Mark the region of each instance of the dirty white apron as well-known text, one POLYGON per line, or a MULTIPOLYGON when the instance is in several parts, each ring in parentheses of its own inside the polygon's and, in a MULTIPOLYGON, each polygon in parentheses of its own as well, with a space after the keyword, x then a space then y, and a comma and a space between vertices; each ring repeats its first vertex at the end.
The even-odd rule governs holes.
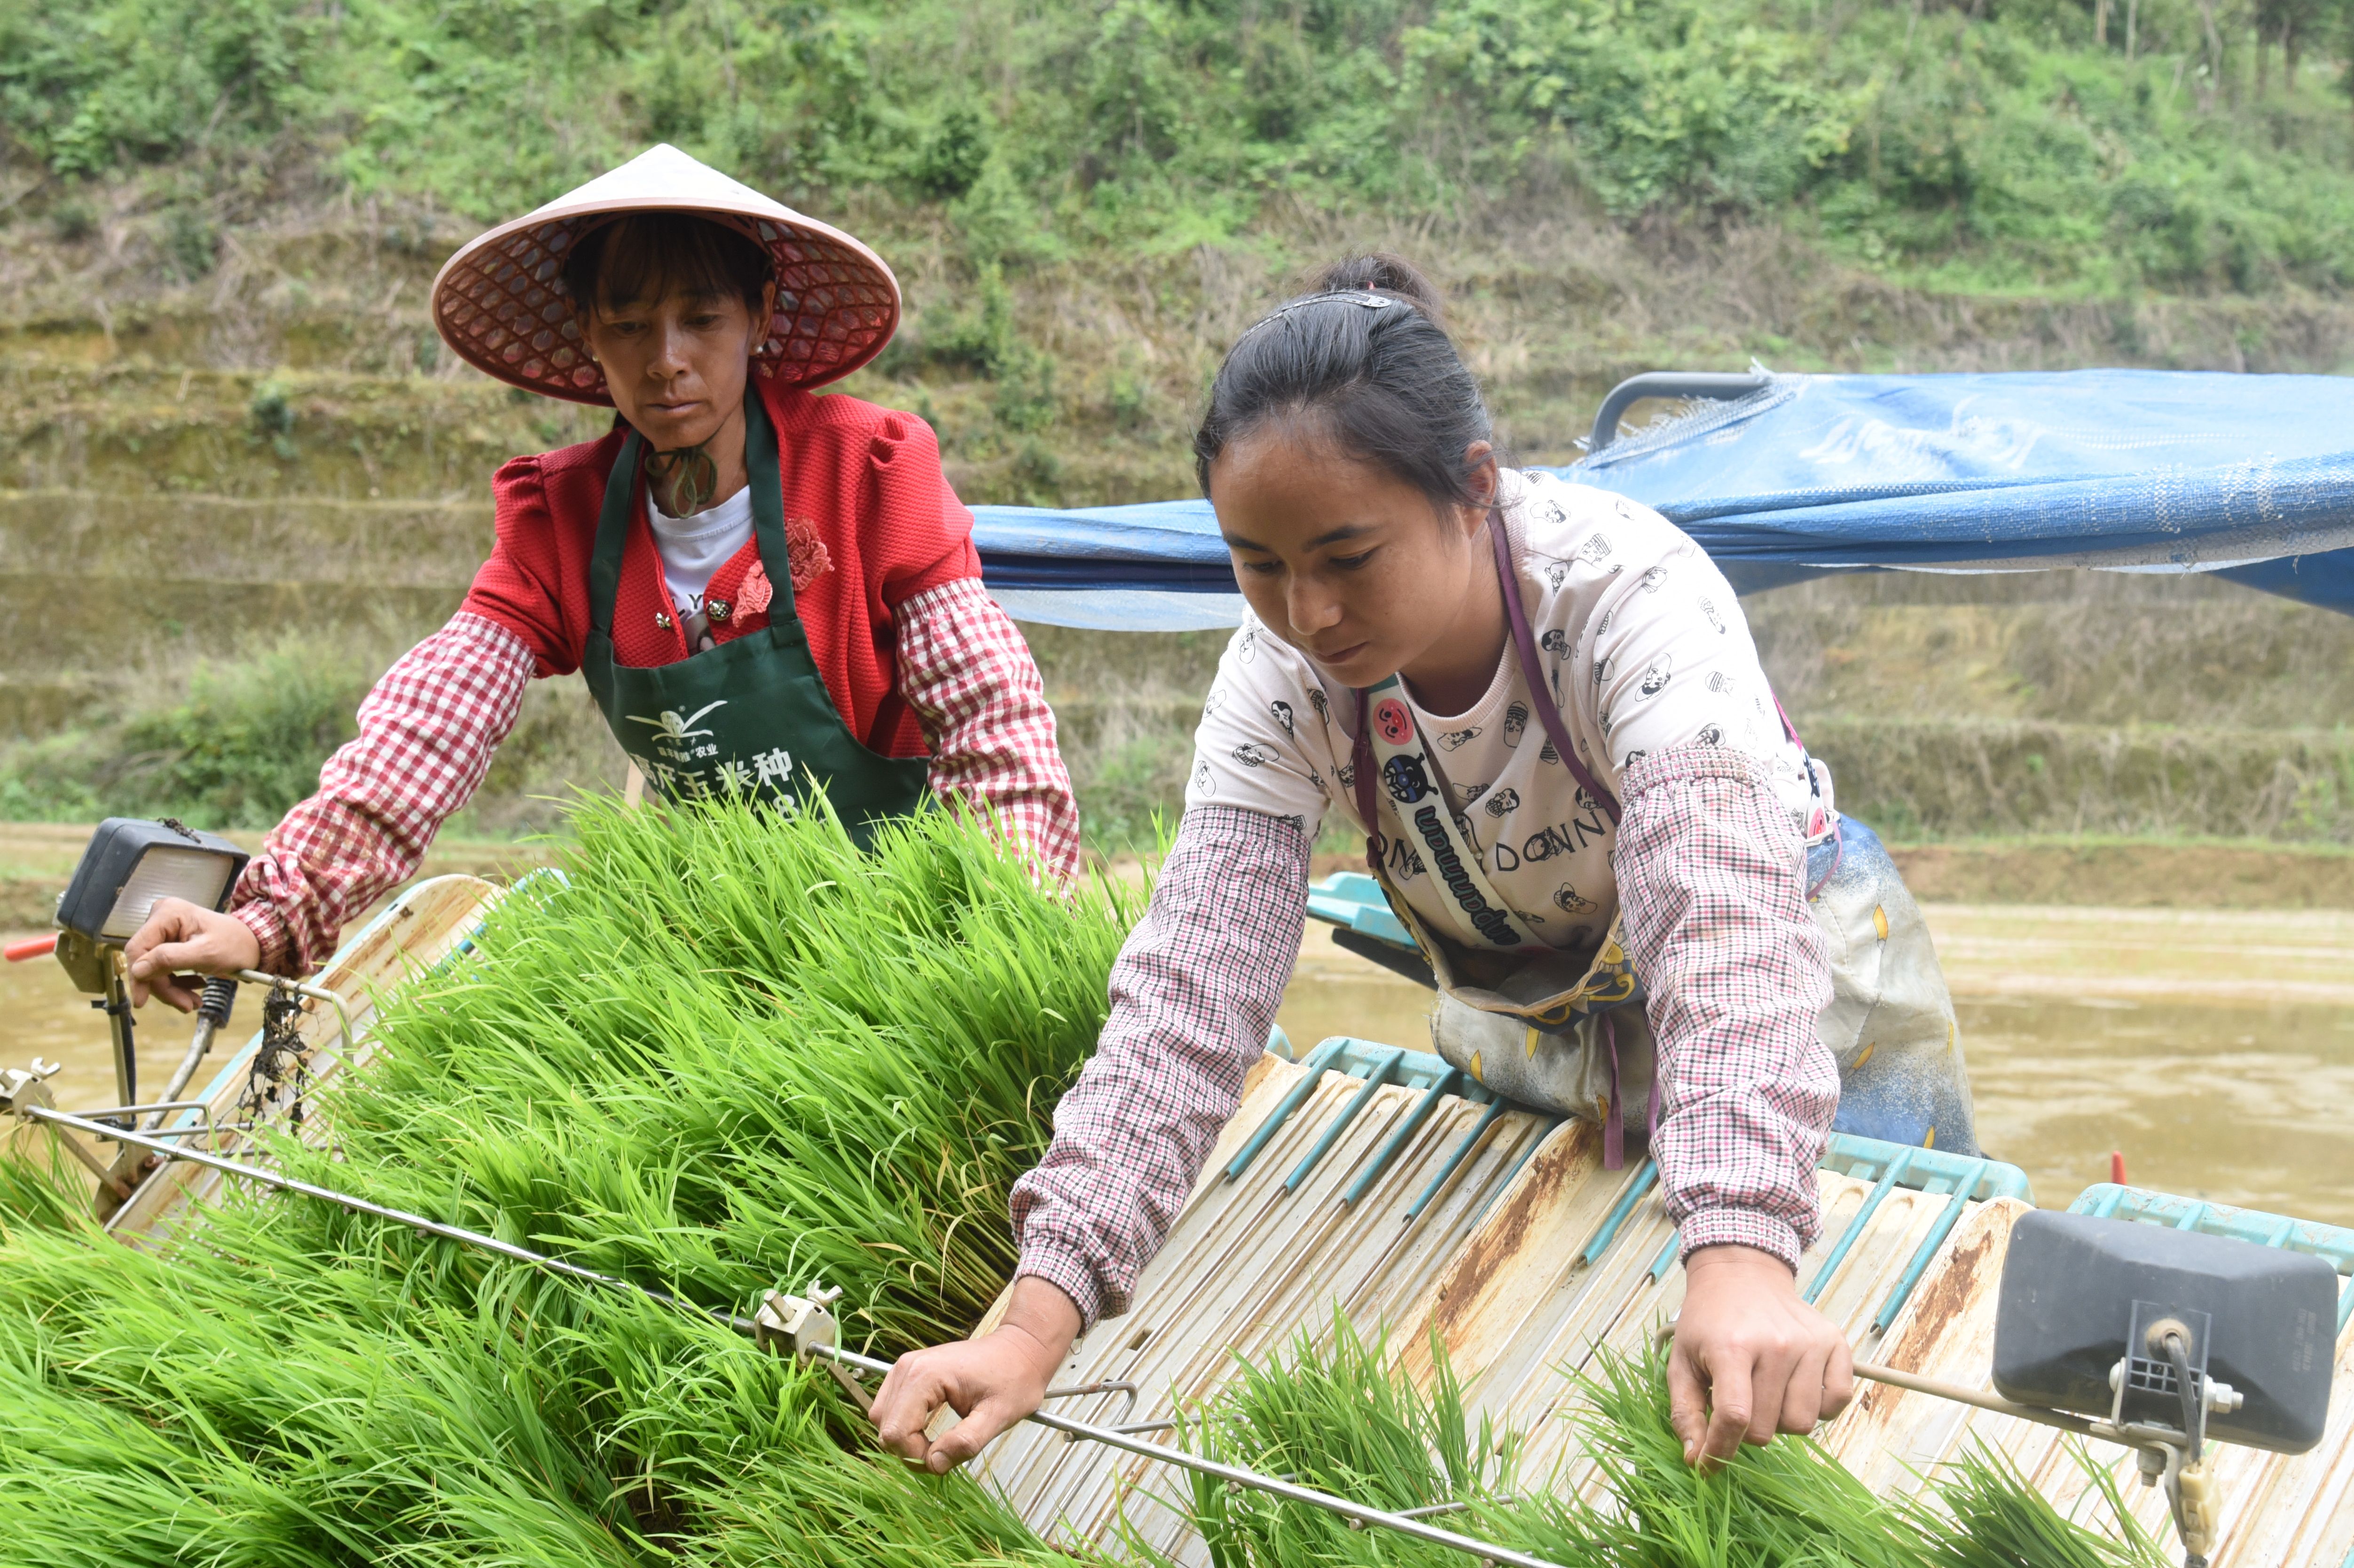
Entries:
MULTIPOLYGON (((1594 948, 1559 950, 1542 943, 1489 883, 1470 819, 1450 809, 1440 771, 1394 677, 1356 693, 1352 790, 1368 835, 1368 867, 1431 967, 1440 996, 1431 1027, 1437 1054, 1504 1099, 1601 1123, 1607 1167, 1623 1166, 1625 1130, 1655 1121, 1654 1043, 1623 935, 1623 910, 1594 948), (1384 801, 1447 903, 1444 921, 1426 920, 1389 882, 1381 810, 1384 801)), ((1971 1097, 1950 999, 1920 910, 1876 835, 1828 803, 1829 770, 1809 759, 1826 800, 1811 827, 1806 870, 1808 906, 1826 940, 1834 993, 1818 1025, 1840 1068, 1842 1098, 1833 1128, 1902 1144, 1977 1153, 1971 1097)), ((1532 694, 1547 691, 1499 518, 1489 528, 1517 659, 1532 694)), ((1619 822, 1619 802, 1581 763, 1555 704, 1531 702, 1580 792, 1579 808, 1619 822)))

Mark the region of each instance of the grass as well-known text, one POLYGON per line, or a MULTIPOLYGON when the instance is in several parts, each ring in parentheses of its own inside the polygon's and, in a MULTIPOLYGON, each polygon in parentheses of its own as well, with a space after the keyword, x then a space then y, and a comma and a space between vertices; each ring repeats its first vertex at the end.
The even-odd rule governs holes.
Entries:
MULTIPOLYGON (((1384 1346, 1338 1318, 1323 1336, 1302 1335, 1282 1361, 1246 1365, 1222 1393, 1194 1410, 1185 1436, 1202 1452, 1397 1510, 1457 1501, 1448 1527, 1557 1563, 1603 1568, 2165 1568, 2167 1556, 2125 1512, 2113 1478, 2078 1449, 2106 1520, 2099 1527, 2061 1516, 1998 1450, 1978 1449, 1933 1473, 1922 1491, 1893 1504, 1875 1498, 1811 1439, 1783 1437, 1711 1472, 1687 1467, 1669 1419, 1663 1351, 1632 1357, 1605 1347, 1580 1383, 1578 1459, 1593 1461, 1598 1492, 1569 1472, 1543 1478, 1520 1474, 1517 1438, 1467 1421, 1461 1386, 1436 1345, 1434 1384, 1426 1393, 1390 1370, 1384 1346)), ((1449 1552, 1348 1526, 1319 1510, 1198 1482, 1182 1503, 1219 1568, 1304 1568, 1310 1564, 1434 1564, 1460 1561, 1449 1552)), ((1166 1563, 1130 1526, 1129 1540, 1150 1562, 1166 1563)))
MULTIPOLYGON (((277 1149, 293 1172, 742 1314, 770 1287, 840 1286, 848 1340, 883 1356, 969 1331, 1013 1267, 1006 1195, 1044 1150, 1054 1102, 1095 1044, 1111 958, 1139 907, 1136 889, 1041 890, 985 836, 941 812, 886 831, 867 858, 821 812, 785 823, 734 805, 635 811, 588 801, 560 867, 503 903, 461 967, 412 986, 384 1012, 372 1065, 328 1091, 332 1150, 277 1149)), ((0 1535, 13 1560, 58 1563, 1044 1563, 1055 1555, 969 1478, 933 1479, 872 1454, 870 1435, 822 1374, 758 1351, 706 1318, 575 1285, 336 1208, 233 1192, 203 1224, 134 1250, 92 1229, 53 1144, 31 1138, 0 1163, 0 1535)), ((1748 1451, 1719 1475, 1687 1470, 1666 1419, 1660 1363, 1602 1358, 1580 1417, 1607 1500, 1520 1475, 1518 1440, 1472 1421, 1445 1360, 1426 1393, 1391 1375, 1385 1347, 1339 1320, 1281 1363, 1248 1367, 1191 1420, 1186 1440, 1204 1450, 1394 1510, 1466 1501, 1458 1524, 1559 1562, 1629 1568, 1849 1563, 1893 1568, 2147 1568, 2151 1559, 2056 1515, 1998 1461, 1978 1457, 1938 1481, 1937 1508, 1892 1512, 1804 1439, 1748 1451)), ((1214 1486, 1182 1495, 1222 1568, 1449 1561, 1432 1551, 1214 1486)))
MULTIPOLYGON (((234 639, 221 654, 189 656, 184 645, 168 642, 91 684, 66 716, 0 742, 0 822, 91 821, 109 815, 172 816, 213 830, 266 831, 318 788, 322 764, 357 732, 356 709, 385 670, 413 641, 391 623, 364 620, 234 639)), ((532 682, 514 728, 495 756, 476 800, 445 824, 448 836, 513 838, 566 830, 560 801, 578 790, 619 787, 625 764, 579 678, 532 682)))
MULTIPOLYGON (((742 1311, 766 1288, 820 1278, 846 1288, 850 1336, 885 1354, 966 1330, 1011 1272, 1006 1189, 1042 1152, 1052 1103, 1095 1041, 1111 955, 1134 912, 1116 891, 1059 898, 944 813, 888 833, 871 860, 815 816, 786 826, 737 809, 641 813, 585 806, 560 885, 540 884, 494 914, 469 967, 409 992, 385 1018, 379 1063, 335 1097, 334 1153, 283 1152, 304 1173, 742 1311)), ((9 1212, 0 1261, 0 1458, 16 1482, 0 1506, 11 1549, 68 1563, 796 1561, 924 1563, 1035 1558, 1035 1542, 967 1480, 929 1481, 862 1457, 853 1419, 824 1383, 704 1321, 563 1284, 321 1206, 239 1197, 163 1255, 121 1247, 73 1221, 19 1168, 0 1187, 9 1212)))
MULTIPOLYGON (((884 5, 873 0, 796 12, 729 0, 684 6, 509 0, 455 6, 388 0, 324 13, 285 0, 113 0, 65 9, 12 0, 0 14, 0 134, 43 183, 30 205, 60 244, 101 243, 109 214, 91 186, 142 175, 158 270, 192 281, 217 266, 239 218, 289 182, 366 196, 417 196, 480 221, 530 208, 654 140, 669 140, 804 207, 875 204, 891 229, 946 228, 978 280, 1108 247, 1168 255, 1253 234, 1271 213, 1445 215, 1469 198, 1582 199, 1619 218, 1778 215, 1857 264, 1949 287, 2123 293, 2342 287, 2354 208, 2346 114, 2319 57, 2294 81, 2254 6, 2140 0, 2132 48, 2070 0, 1926 8, 1879 0, 1469 0, 1260 8, 1234 1, 884 5)), ((1041 371, 1023 349, 991 338, 985 295, 907 344, 907 352, 988 363, 1014 430, 1029 421, 1041 371)), ((2341 42, 2324 33, 2303 40, 2317 57, 2341 42)))

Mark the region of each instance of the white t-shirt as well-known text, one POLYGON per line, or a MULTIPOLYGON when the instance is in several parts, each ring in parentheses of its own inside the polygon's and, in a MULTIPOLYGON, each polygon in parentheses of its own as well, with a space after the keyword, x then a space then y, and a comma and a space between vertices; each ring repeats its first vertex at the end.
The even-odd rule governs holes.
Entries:
POLYGON ((702 614, 709 577, 752 538, 751 488, 748 485, 727 499, 686 518, 674 518, 664 513, 648 492, 647 514, 664 573, 666 584, 682 623, 702 614))
MULTIPOLYGON (((1559 763, 1532 701, 1555 701, 1585 767, 1616 796, 1623 770, 1648 753, 1699 744, 1734 747, 1766 763, 1773 786, 1803 834, 1830 804, 1829 774, 1787 738, 1737 599, 1722 574, 1691 538, 1653 511, 1617 495, 1544 474, 1507 472, 1505 518, 1541 668, 1554 691, 1533 699, 1510 641, 1487 692, 1464 714, 1440 716, 1407 702, 1494 890, 1549 945, 1578 948, 1597 940, 1616 914, 1615 825, 1559 763)), ((1362 832, 1352 781, 1355 694, 1247 614, 1223 656, 1198 728, 1187 806, 1223 805, 1301 819, 1311 836, 1331 806, 1362 832)), ((1435 929, 1451 931, 1448 902, 1388 804, 1381 805, 1390 880, 1435 929)))

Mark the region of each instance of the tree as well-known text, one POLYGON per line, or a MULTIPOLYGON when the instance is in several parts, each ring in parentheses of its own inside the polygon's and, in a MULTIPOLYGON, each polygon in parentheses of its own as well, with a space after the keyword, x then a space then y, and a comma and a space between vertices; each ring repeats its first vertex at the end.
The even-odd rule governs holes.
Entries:
POLYGON ((2258 92, 2264 91, 2266 48, 2274 42, 2282 48, 2286 91, 2294 95, 2299 64, 2306 47, 2343 19, 2347 8, 2346 0, 2255 0, 2254 16, 2258 44, 2258 92))

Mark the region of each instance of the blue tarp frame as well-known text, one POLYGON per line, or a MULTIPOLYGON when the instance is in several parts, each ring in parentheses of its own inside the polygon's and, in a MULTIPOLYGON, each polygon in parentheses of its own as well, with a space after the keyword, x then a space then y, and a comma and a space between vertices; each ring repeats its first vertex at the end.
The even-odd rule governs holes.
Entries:
MULTIPOLYGON (((1651 504, 1691 534, 1744 592, 1844 570, 1993 572, 2062 568, 2211 573, 2251 587, 2354 615, 2354 377, 2098 370, 2064 373, 1877 376, 1770 376, 1759 392, 1632 435, 1556 473, 1651 504)), ((1087 509, 974 507, 985 583, 1017 619, 1116 630, 1180 630, 1235 624, 1242 608, 1208 503, 1198 500, 1087 509)))

